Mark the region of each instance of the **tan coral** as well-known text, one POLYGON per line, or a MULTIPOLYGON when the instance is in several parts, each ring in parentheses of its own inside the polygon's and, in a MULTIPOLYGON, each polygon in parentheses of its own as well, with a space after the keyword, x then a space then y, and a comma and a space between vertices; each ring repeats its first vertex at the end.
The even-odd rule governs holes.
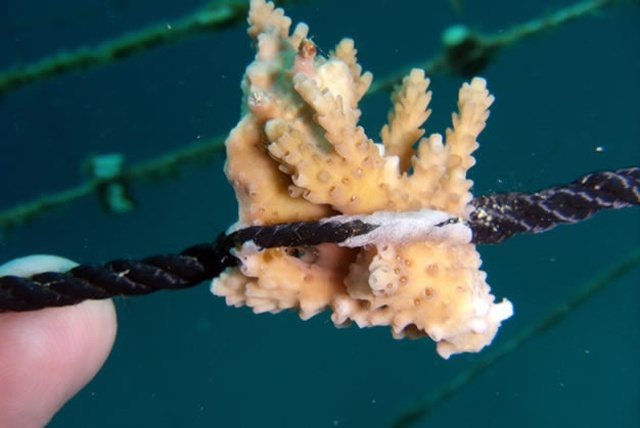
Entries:
MULTIPOLYGON (((510 304, 505 302, 494 305, 485 280, 486 275, 479 269, 481 260, 471 244, 452 246, 445 242, 415 242, 405 245, 385 246, 364 252, 361 256, 370 260, 368 272, 354 266, 345 281, 350 297, 360 303, 358 310, 352 310, 348 316, 360 326, 390 325, 395 337, 417 336, 428 335, 439 344, 439 352, 446 357, 446 351, 440 350, 454 344, 458 351, 477 351, 493 337, 504 314, 510 313, 510 304), (477 337, 477 341, 469 344, 468 335, 477 337)), ((338 302, 334 316, 337 322, 342 322, 344 318, 338 302)))
POLYGON ((356 258, 353 250, 342 248, 332 244, 323 244, 313 248, 303 249, 286 249, 278 248, 259 251, 245 248, 239 256, 243 266, 238 270, 227 271, 218 279, 217 292, 225 296, 229 305, 237 306, 248 305, 257 313, 268 312, 276 313, 286 309, 299 309, 302 318, 307 319, 326 309, 337 295, 345 293, 343 280, 348 268, 348 261, 356 258))
POLYGON ((408 172, 411 165, 411 161, 414 151, 412 147, 425 132, 422 127, 432 111, 427 108, 431 100, 432 93, 427 90, 430 82, 425 76, 423 70, 415 69, 403 79, 402 86, 392 95, 393 107, 389 114, 388 124, 384 125, 381 131, 381 138, 387 156, 398 156, 400 163, 400 172, 408 172))
MULTIPOLYGON (((484 126, 493 97, 488 94, 484 80, 475 78, 470 84, 465 84, 460 92, 460 114, 453 116, 454 128, 447 131, 447 143, 443 146, 441 137, 437 134, 422 139, 415 154, 411 144, 424 132, 420 127, 429 114, 425 110, 429 97, 426 82, 422 73, 415 70, 405 82, 402 92, 398 97, 398 106, 411 103, 413 115, 402 109, 391 116, 391 124, 383 129, 386 146, 373 143, 357 123, 360 113, 359 109, 349 107, 356 82, 352 79, 348 97, 330 86, 326 87, 305 75, 298 74, 293 79, 295 90, 317 114, 312 119, 324 130, 324 135, 308 132, 308 125, 299 120, 288 122, 281 120, 267 126, 267 134, 270 140, 269 151, 290 173, 294 185, 299 188, 306 199, 316 204, 328 204, 340 212, 352 214, 373 212, 379 210, 407 210, 427 207, 446 211, 465 217, 468 213, 467 205, 471 199, 470 189, 472 182, 466 179, 466 171, 475 163, 471 154, 478 146, 476 138, 484 126), (407 176, 405 165, 410 160, 415 172, 407 176), (385 146, 395 155, 385 155, 385 146)), ((344 79, 350 78, 346 65, 341 69, 335 64, 330 72, 325 71, 329 63, 318 66, 318 75, 329 81, 340 81, 332 75, 338 74, 344 79)))
MULTIPOLYGON (((476 78, 460 89, 457 115, 453 114, 453 126, 444 137, 436 133, 424 138, 423 126, 429 115, 428 81, 421 70, 413 70, 393 96, 394 107, 382 132, 382 145, 373 142, 358 123, 361 115, 358 104, 371 83, 371 77, 357 62, 353 40, 344 39, 327 59, 318 55, 313 43, 307 39, 308 27, 300 23, 290 35, 291 20, 269 2, 251 0, 249 35, 256 40, 258 51, 243 80, 243 117, 227 140, 227 174, 239 201, 239 222, 236 227, 323 218, 330 215, 423 210, 465 218, 470 213, 471 185, 465 174, 475 163, 472 153, 478 146, 477 137, 484 127, 493 98, 487 91, 485 80, 476 78)), ((511 304, 507 301, 496 304, 480 268, 480 255, 469 241, 470 232, 463 223, 457 224, 467 232, 454 236, 417 240, 412 233, 398 241, 382 242, 383 238, 352 249, 324 243, 315 247, 259 249, 251 241, 234 250, 241 266, 229 269, 212 283, 212 293, 225 297, 229 305, 248 305, 258 312, 297 309, 305 319, 328 307, 333 311, 332 321, 339 326, 354 322, 363 327, 389 324, 395 337, 429 336, 438 343, 438 352, 445 358, 456 352, 475 351, 490 343, 501 322, 512 314, 511 304)))

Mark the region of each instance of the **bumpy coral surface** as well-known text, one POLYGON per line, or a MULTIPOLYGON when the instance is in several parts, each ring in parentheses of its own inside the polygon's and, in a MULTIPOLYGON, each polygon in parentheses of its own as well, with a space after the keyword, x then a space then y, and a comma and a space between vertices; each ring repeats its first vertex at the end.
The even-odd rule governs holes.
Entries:
MULTIPOLYGON (((248 66, 243 82, 243 117, 227 139, 227 175, 235 190, 239 205, 239 221, 235 227, 317 219, 336 214, 366 214, 381 211, 393 212, 432 209, 463 218, 469 216, 472 184, 465 174, 475 161, 471 154, 478 146, 477 137, 485 125, 493 99, 483 79, 475 78, 459 90, 458 113, 453 115, 453 126, 444 137, 436 133, 424 138, 422 126, 429 116, 429 81, 421 70, 413 70, 394 94, 388 124, 381 130, 381 143, 373 142, 358 123, 360 112, 357 105, 371 84, 372 76, 358 65, 353 41, 345 38, 327 58, 318 55, 305 24, 298 24, 291 33, 291 20, 269 2, 252 0, 248 33, 256 41, 256 59, 248 66)), ((511 302, 495 303, 480 267, 481 260, 473 244, 458 237, 434 240, 406 239, 401 242, 373 242, 358 248, 343 248, 331 243, 312 247, 261 249, 249 244, 235 250, 241 266, 230 269, 212 283, 212 293, 226 297, 228 305, 249 305, 256 312, 276 312, 286 309, 297 309, 304 320, 329 307, 335 325, 355 323, 362 327, 389 324, 395 337, 431 336, 443 358, 458 352, 477 351, 491 342, 501 322, 512 314, 511 302)))

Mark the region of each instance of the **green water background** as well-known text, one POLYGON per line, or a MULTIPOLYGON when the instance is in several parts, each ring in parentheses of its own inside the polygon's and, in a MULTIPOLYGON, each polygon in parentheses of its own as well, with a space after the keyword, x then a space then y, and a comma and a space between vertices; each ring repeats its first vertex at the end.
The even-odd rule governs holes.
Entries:
MULTIPOLYGON (((386 329, 335 329, 326 313, 303 323, 294 313, 255 316, 249 309, 228 308, 203 285, 192 290, 117 300, 120 328, 114 351, 99 375, 57 415, 50 427, 382 427, 407 407, 477 361, 478 355, 462 355, 443 362, 429 340, 395 342, 386 329)), ((106 66, 71 73, 9 93, 0 103, 0 177, 3 208, 78 184, 82 179, 81 164, 91 154, 121 152, 133 164, 197 141, 226 133, 239 120, 240 78, 253 53, 243 27, 235 27, 154 49, 106 66)), ((636 4, 611 8, 505 50, 483 73, 496 99, 487 128, 481 135, 476 167, 470 172, 476 194, 510 190, 530 190, 570 181, 586 172, 640 164, 640 9, 636 4)), ((634 272, 589 301, 548 332, 523 345, 439 407, 418 426, 480 427, 638 427, 640 394, 640 273, 634 272)), ((139 209, 123 217, 104 215, 94 197, 80 200, 2 238, 0 260, 47 251, 85 263, 171 252, 212 238, 236 219, 235 198, 222 172, 222 153, 203 166, 190 168, 175 180, 133 185, 139 209)), ((461 22, 485 31, 497 32, 569 2, 466 1, 460 14, 446 1, 390 1, 352 2, 324 0, 288 7, 287 14, 310 25, 314 41, 326 52, 344 36, 355 38, 362 66, 378 77, 431 56, 438 50, 440 33, 449 25, 461 22)), ((516 315, 502 327, 494 346, 499 346, 640 244, 640 214, 637 208, 600 214, 590 221, 537 236, 518 237, 498 246, 481 248, 488 280, 498 298, 507 297, 514 302, 516 315)), ((201 5, 196 1, 82 1, 50 2, 27 0, 1 2, 0 67, 31 61, 64 48, 96 43, 152 23, 172 21, 201 5)), ((449 124, 461 78, 438 76, 433 79, 433 111, 426 132, 442 132, 449 124)), ((375 139, 389 107, 387 94, 378 94, 363 102, 363 125, 375 139)))

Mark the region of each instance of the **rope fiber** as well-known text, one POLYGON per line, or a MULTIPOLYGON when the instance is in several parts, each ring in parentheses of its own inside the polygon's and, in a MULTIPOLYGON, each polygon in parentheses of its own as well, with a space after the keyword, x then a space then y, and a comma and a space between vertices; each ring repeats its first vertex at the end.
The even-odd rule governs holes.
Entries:
POLYGON ((632 167, 613 171, 602 171, 588 174, 564 186, 554 186, 531 194, 518 192, 491 194, 474 198, 470 204, 476 209, 471 215, 470 221, 475 243, 482 244, 499 243, 519 233, 541 233, 563 223, 573 223, 585 220, 601 210, 611 208, 616 209, 640 205, 640 167, 632 167))
MULTIPOLYGON (((219 236, 215 242, 192 246, 177 254, 151 256, 140 260, 117 259, 102 265, 80 265, 66 272, 44 272, 25 278, 14 276, 0 276, 0 312, 37 310, 42 308, 71 305, 89 299, 102 299, 114 296, 147 294, 162 289, 179 289, 191 287, 218 276, 226 269, 239 263, 232 250, 251 241, 260 248, 313 246, 323 243, 341 243, 349 238, 365 234, 381 226, 357 220, 334 220, 330 217, 319 221, 295 222, 264 226, 252 226, 219 236)), ((587 219, 602 209, 614 209, 640 205, 640 167, 632 167, 613 171, 604 171, 588 174, 565 186, 555 186, 533 193, 511 192, 475 197, 471 203, 475 210, 466 222, 473 232, 473 242, 477 244, 499 243, 517 234, 542 232, 563 223, 573 223, 587 219)))

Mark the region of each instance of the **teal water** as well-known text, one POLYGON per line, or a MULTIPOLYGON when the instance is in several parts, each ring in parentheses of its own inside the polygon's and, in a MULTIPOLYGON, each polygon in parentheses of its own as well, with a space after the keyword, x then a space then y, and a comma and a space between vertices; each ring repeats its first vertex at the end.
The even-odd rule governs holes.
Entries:
MULTIPOLYGON (((478 361, 479 355, 464 355, 441 361, 430 341, 394 341, 386 329, 334 329, 326 313, 303 323, 295 314, 253 315, 250 310, 229 308, 204 285, 195 289, 117 300, 120 328, 114 351, 99 375, 54 418, 50 427, 383 427, 409 406, 478 361)), ((81 183, 83 161, 92 154, 119 152, 134 164, 197 141, 226 133, 239 119, 241 74, 253 55, 243 27, 196 36, 105 66, 70 73, 8 93, 0 105, 0 180, 3 192, 0 209, 81 183)), ((590 171, 640 165, 640 7, 631 3, 607 9, 511 47, 482 72, 496 98, 472 174, 476 194, 510 190, 532 190, 569 181, 590 171)), ((637 427, 640 423, 640 273, 637 269, 576 309, 563 322, 518 348, 437 408, 416 426, 480 427, 637 427)), ((222 173, 222 153, 203 165, 189 168, 177 179, 133 185, 139 208, 125 216, 105 216, 94 197, 77 201, 1 238, 0 261, 31 253, 51 252, 85 263, 171 252, 212 238, 236 219, 235 198, 222 173)), ((602 213, 587 222, 535 236, 518 237, 497 246, 480 248, 495 296, 510 298, 517 314, 502 327, 493 348, 509 340, 640 245, 640 211, 634 209, 602 213)), ((491 33, 541 15, 569 2, 464 1, 461 14, 447 1, 371 1, 366 8, 355 2, 318 0, 287 8, 289 16, 309 23, 315 42, 327 52, 344 35, 355 39, 363 67, 378 77, 427 58, 438 50, 441 30, 458 21, 491 33)), ((27 63, 64 48, 93 44, 152 23, 168 22, 193 10, 201 3, 160 1, 50 2, 27 0, 1 3, 0 69, 18 62, 27 63)), ((427 132, 442 132, 448 125, 462 78, 439 76, 432 81, 434 96, 427 132)), ((365 101, 363 125, 374 138, 390 107, 382 93, 365 101)))

